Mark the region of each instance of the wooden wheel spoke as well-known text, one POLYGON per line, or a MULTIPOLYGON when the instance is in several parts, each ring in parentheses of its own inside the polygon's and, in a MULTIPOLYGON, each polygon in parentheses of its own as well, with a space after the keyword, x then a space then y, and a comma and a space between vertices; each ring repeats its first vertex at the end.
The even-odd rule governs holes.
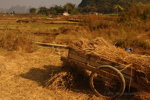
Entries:
POLYGON ((104 80, 103 78, 99 79, 97 77, 96 81, 103 82, 105 82, 105 78, 104 80))
POLYGON ((115 81, 121 81, 119 77, 112 77, 114 78, 110 78, 109 82, 112 84, 117 82, 115 81), (117 79, 116 80, 116 78, 117 78, 117 79))
POLYGON ((116 85, 116 83, 110 83, 111 87, 112 86, 116 85))
POLYGON ((100 74, 97 76, 99 76, 104 80, 102 81, 110 80, 111 80, 111 79, 107 77, 100 74))
POLYGON ((104 87, 104 92, 107 93, 108 92, 107 87, 104 87))
POLYGON ((101 73, 99 72, 98 76, 102 77, 106 79, 107 79, 107 81, 111 82, 112 79, 115 79, 118 78, 116 79, 120 78, 116 75, 115 74, 117 73, 114 73, 111 71, 112 72, 106 71, 102 71, 101 73), (114 74, 111 74, 109 73, 113 73, 114 74), (105 73, 105 74, 104 75, 104 73, 105 73))
POLYGON ((110 90, 108 86, 107 89, 110 94, 110 90))
POLYGON ((95 85, 103 85, 105 83, 100 82, 102 83, 98 82, 94 82, 95 85))
POLYGON ((111 85, 109 85, 115 92, 117 88, 116 88, 111 85))
POLYGON ((97 95, 105 97, 109 99, 112 99, 120 96, 120 94, 116 94, 116 92, 123 93, 125 89, 125 80, 122 74, 119 70, 114 67, 108 65, 104 65, 100 67, 93 71, 90 77, 90 82, 91 86, 93 89, 93 90, 97 95))
POLYGON ((109 88, 110 87, 106 87, 107 94, 108 93, 109 93, 108 96, 111 92, 109 88))

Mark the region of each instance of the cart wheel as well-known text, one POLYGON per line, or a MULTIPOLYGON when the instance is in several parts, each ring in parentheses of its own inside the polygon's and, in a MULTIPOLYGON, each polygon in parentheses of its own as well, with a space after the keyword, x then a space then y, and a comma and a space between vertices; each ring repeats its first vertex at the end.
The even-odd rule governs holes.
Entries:
POLYGON ((99 96, 104 97, 104 98, 109 99, 114 99, 120 96, 124 93, 125 87, 125 81, 124 77, 120 71, 114 67, 107 65, 103 65, 93 71, 90 76, 90 85, 92 89, 98 97, 99 96))

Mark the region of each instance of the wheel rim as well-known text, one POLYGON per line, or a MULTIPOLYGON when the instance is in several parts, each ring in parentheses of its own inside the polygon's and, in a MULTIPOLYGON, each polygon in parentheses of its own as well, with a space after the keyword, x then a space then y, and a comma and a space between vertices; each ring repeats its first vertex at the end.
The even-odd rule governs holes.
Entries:
POLYGON ((125 84, 124 79, 122 75, 119 71, 119 70, 112 68, 114 67, 109 67, 106 66, 102 67, 101 67, 93 72, 90 79, 91 86, 94 91, 97 95, 102 96, 106 98, 115 98, 121 95, 122 95, 123 91, 124 93, 125 84))

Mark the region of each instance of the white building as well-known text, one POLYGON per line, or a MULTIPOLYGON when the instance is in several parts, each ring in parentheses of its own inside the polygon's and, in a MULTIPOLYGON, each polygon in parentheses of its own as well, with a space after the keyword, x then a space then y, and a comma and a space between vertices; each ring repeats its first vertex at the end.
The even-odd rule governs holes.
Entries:
POLYGON ((68 12, 64 12, 63 15, 65 16, 69 16, 68 12))

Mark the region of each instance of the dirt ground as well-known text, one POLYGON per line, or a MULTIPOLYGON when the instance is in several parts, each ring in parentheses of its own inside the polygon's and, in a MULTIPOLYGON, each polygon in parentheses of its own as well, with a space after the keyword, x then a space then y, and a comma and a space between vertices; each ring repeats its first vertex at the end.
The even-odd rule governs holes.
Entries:
MULTIPOLYGON (((33 53, 24 53, 21 51, 11 51, 9 52, 1 51, 0 56, 0 100, 89 100, 97 100, 101 100, 102 99, 97 97, 92 94, 92 95, 87 90, 80 91, 80 89, 68 90, 51 90, 45 87, 45 82, 51 77, 52 73, 53 72, 59 70, 59 69, 62 65, 62 60, 61 62, 60 57, 61 56, 59 53, 55 52, 55 48, 41 47, 40 47, 33 53)), ((65 55, 65 50, 64 52, 62 51, 65 55)))
MULTIPOLYGON (((63 55, 67 55, 67 50, 65 50, 57 49, 57 51, 61 51, 59 53, 57 52, 56 51, 56 48, 44 47, 39 46, 37 50, 32 53, 25 53, 21 51, 1 51, 0 54, 0 100, 104 100, 104 98, 98 97, 95 96, 91 91, 90 87, 87 84, 87 87, 84 87, 84 84, 81 84, 81 87, 77 88, 69 89, 50 89, 45 87, 45 83, 49 80, 52 75, 53 77, 53 72, 55 72, 59 70, 62 65, 61 56, 63 55)), ((132 97, 126 97, 126 98, 122 96, 119 100, 126 100, 130 99, 134 100, 134 98, 132 97)))
MULTIPOLYGON (((38 48, 32 53, 24 53, 24 51, 9 51, 1 50, 0 48, 0 100, 104 100, 104 98, 100 97, 96 97, 92 91, 91 90, 89 85, 89 81, 81 82, 81 84, 77 87, 69 89, 50 89, 46 87, 45 88, 45 83, 53 76, 55 72, 59 72, 60 68, 61 68, 63 63, 61 60, 61 56, 67 54, 67 50, 62 49, 58 49, 50 47, 44 47, 38 46, 38 48)), ((25 33, 34 33, 33 38, 34 41, 52 42, 51 39, 52 35, 43 35, 43 34, 48 33, 59 33, 55 40, 57 40, 55 42, 61 43, 63 40, 63 43, 68 43, 69 41, 83 36, 87 38, 92 39, 95 37, 99 36, 103 36, 108 37, 105 33, 111 34, 119 32, 122 32, 115 29, 111 30, 106 29, 102 29, 96 33, 93 33, 87 34, 87 30, 78 28, 77 30, 72 30, 68 29, 68 26, 73 27, 77 27, 76 24, 66 25, 60 24, 54 25, 59 22, 49 24, 52 22, 42 22, 42 21, 31 23, 20 23, 20 24, 15 21, 18 19, 10 19, 4 20, 2 19, 0 23, 1 23, 0 27, 0 31, 2 34, 5 30, 9 29, 13 31, 18 31, 25 33), (63 25, 65 29, 61 29, 62 32, 56 31, 56 32, 52 29, 60 29, 63 25), (40 35, 40 33, 44 33, 39 37, 38 34, 40 35), (30 32, 25 32, 28 31, 30 32)), ((150 94, 146 93, 146 95, 144 96, 123 96, 118 99, 121 100, 138 100, 136 99, 142 100, 146 100, 150 99, 150 94)), ((149 31, 147 32, 142 33, 137 37, 139 38, 148 37, 147 41, 149 41, 150 35, 149 31)), ((146 53, 149 54, 149 50, 147 50, 146 53)), ((63 23, 67 23, 65 22, 60 22, 63 23)), ((10 41, 9 38, 8 41, 10 41)), ((135 48, 134 51, 136 51, 135 48)))

